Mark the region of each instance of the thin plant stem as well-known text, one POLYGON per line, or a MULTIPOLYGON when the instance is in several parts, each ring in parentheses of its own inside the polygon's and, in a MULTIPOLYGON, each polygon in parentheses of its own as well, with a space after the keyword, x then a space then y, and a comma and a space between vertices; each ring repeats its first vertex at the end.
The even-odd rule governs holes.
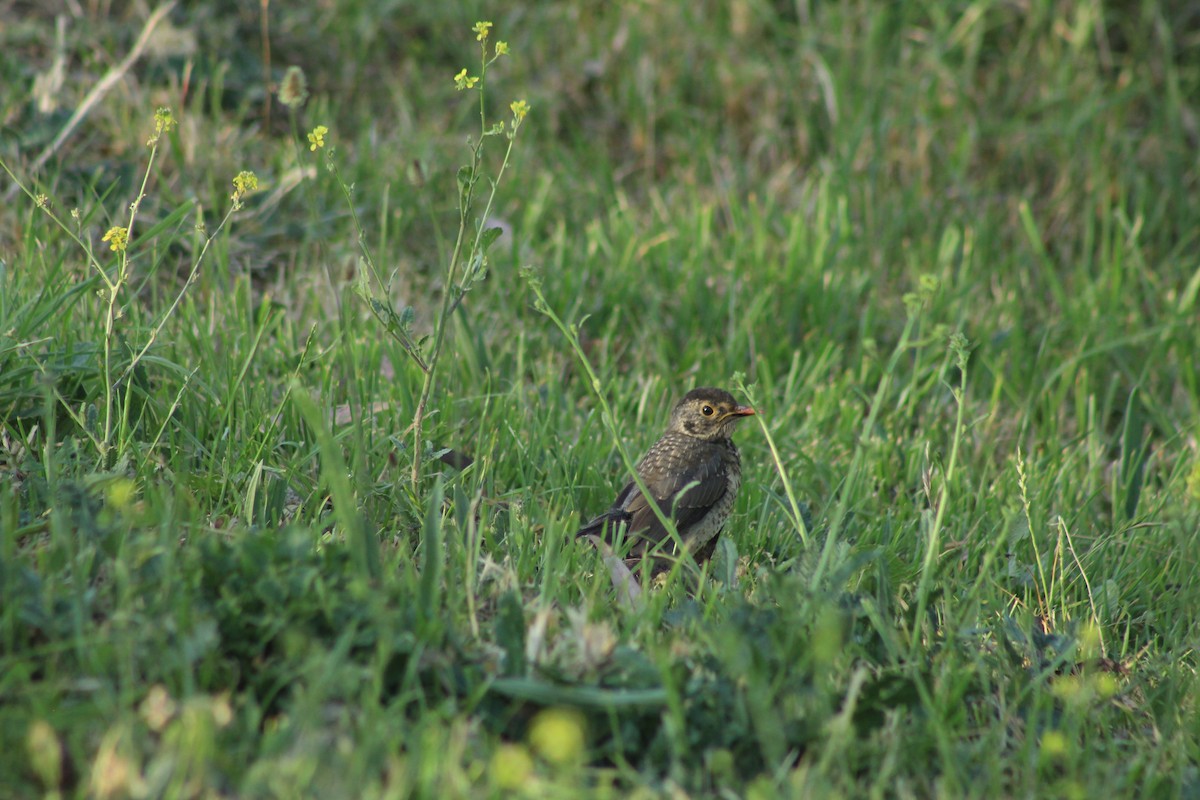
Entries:
MULTIPOLYGON (((789 503, 792 520, 803 545, 808 546, 808 530, 792 487, 791 482, 765 418, 760 413, 756 418, 767 442, 774 463, 782 481, 785 493, 789 503)), ((741 392, 746 395, 752 406, 757 406, 757 399, 753 392, 753 387, 747 387, 741 374, 734 375, 734 383, 741 392)))
POLYGON ((414 491, 418 488, 421 473, 424 424, 429 402, 436 384, 437 368, 443 350, 446 328, 452 315, 469 289, 470 281, 484 263, 484 242, 485 226, 501 181, 509 163, 516 131, 520 124, 520 120, 514 120, 507 147, 495 179, 490 181, 491 188, 468 253, 462 276, 462 284, 457 286, 455 282, 467 234, 468 223, 475 196, 475 186, 482 177, 480 172, 484 144, 491 133, 488 129, 484 101, 488 66, 499 57, 487 58, 487 42, 485 37, 481 42, 481 72, 479 78, 480 136, 471 147, 471 158, 464 186, 459 187, 459 225, 454 246, 448 263, 440 310, 435 320, 433 339, 412 424, 413 446, 411 474, 411 481, 414 491))
MULTIPOLYGON (((603 391, 601 381, 584 352, 579 340, 577 326, 568 326, 548 303, 543 292, 540 279, 530 270, 525 270, 524 275, 536 296, 535 308, 550 320, 563 334, 588 378, 589 385, 600 407, 602 421, 614 444, 625 468, 643 495, 648 498, 653 496, 637 471, 636 464, 625 446, 610 405, 603 391)), ((648 505, 682 556, 673 569, 677 569, 682 563, 696 563, 681 541, 674 522, 657 502, 648 505)))
MULTIPOLYGON (((117 384, 112 378, 113 341, 117 316, 117 300, 129 277, 129 247, 132 241, 128 238, 119 253, 117 277, 108 287, 108 299, 104 320, 103 365, 105 380, 105 396, 103 447, 101 458, 106 462, 112 443, 114 420, 114 403, 117 384)), ((158 142, 157 136, 150 147, 150 153, 136 199, 131 203, 126 237, 132 237, 140 205, 146 196, 146 190, 157 154, 158 142)))
POLYGON ((917 591, 917 606, 911 636, 910 646, 914 651, 919 643, 920 633, 922 629, 921 622, 926 611, 931 584, 934 576, 943 520, 949 501, 950 488, 956 470, 959 448, 964 428, 965 398, 967 375, 966 362, 963 358, 960 362, 960 384, 952 391, 957 405, 956 421, 951 444, 950 457, 943 476, 941 489, 939 493, 936 512, 928 534, 917 591))

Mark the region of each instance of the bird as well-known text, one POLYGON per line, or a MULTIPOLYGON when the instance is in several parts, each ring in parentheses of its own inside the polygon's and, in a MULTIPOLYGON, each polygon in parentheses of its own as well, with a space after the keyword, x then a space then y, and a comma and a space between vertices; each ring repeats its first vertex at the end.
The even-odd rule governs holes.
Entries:
MULTIPOLYGON (((710 386, 689 390, 672 410, 666 431, 636 464, 636 472, 663 514, 672 519, 684 547, 698 561, 706 561, 713 553, 721 531, 732 510, 741 482, 741 460, 731 435, 737 422, 756 413, 752 407, 740 405, 728 391, 710 386)), ((611 546, 622 539, 633 542, 623 563, 633 568, 648 555, 653 558, 652 575, 669 569, 678 549, 635 480, 630 480, 620 491, 609 509, 580 527, 575 537, 590 539, 610 561, 611 546)))

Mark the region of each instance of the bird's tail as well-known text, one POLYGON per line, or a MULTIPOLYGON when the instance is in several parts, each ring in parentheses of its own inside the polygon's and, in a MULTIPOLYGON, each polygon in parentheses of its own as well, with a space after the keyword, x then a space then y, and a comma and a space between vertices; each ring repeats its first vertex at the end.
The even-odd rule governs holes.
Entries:
POLYGON ((614 510, 601 515, 593 519, 580 528, 576 533, 576 538, 594 536, 609 541, 613 538, 612 534, 620 527, 627 524, 632 518, 631 514, 625 511, 614 510))

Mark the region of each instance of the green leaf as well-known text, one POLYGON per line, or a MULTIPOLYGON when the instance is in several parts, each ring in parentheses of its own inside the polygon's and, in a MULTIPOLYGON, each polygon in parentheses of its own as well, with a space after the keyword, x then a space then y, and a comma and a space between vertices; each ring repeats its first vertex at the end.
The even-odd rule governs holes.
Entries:
POLYGON ((738 553, 736 545, 729 536, 723 536, 718 540, 713 562, 714 571, 712 576, 727 588, 732 589, 737 587, 737 579, 738 553))
POLYGON ((381 573, 380 544, 378 537, 368 526, 359 509, 340 444, 336 441, 316 403, 300 385, 294 382, 288 396, 314 434, 320 454, 320 467, 322 480, 332 496, 334 516, 346 534, 353 560, 360 576, 369 580, 376 580, 381 573))
POLYGON ((546 705, 565 705, 609 711, 631 708, 659 707, 666 704, 668 697, 667 689, 659 688, 620 690, 610 690, 586 685, 562 685, 526 678, 500 678, 490 684, 490 690, 505 697, 546 705))
POLYGON ((486 252, 493 243, 502 235, 503 231, 502 227, 494 226, 484 230, 480 238, 480 244, 479 249, 480 253, 486 252))
POLYGON ((1141 405, 1136 387, 1129 395, 1126 404, 1122 434, 1119 471, 1121 487, 1124 493, 1123 513, 1126 519, 1133 519, 1136 513, 1142 490, 1146 451, 1144 440, 1144 424, 1141 405))
POLYGON ((472 170, 470 166, 465 165, 460 167, 457 173, 457 182, 460 200, 460 208, 466 208, 470 189, 472 184, 472 170))

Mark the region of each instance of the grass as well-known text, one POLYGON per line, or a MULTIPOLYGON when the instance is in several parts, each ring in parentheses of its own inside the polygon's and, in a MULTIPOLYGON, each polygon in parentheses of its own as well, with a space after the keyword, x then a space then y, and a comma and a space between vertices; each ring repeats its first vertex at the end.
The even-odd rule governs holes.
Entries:
MULTIPOLYGON (((32 163, 140 33, 145 11, 67 15, 60 47, 52 16, 11 4, 0 50, 1 159, 8 170, 0 226, 0 783, 10 797, 801 796, 1194 796, 1200 789, 1198 372, 1200 38, 1185 5, 1077 3, 737 3, 349 5, 269 8, 217 4, 173 10, 136 63, 36 173, 32 163), (605 507, 635 457, 658 436, 674 398, 704 384, 727 386, 755 403, 762 426, 739 429, 746 479, 717 557, 698 580, 682 570, 633 610, 619 606, 598 555, 571 539, 578 522, 605 507), (513 99, 530 104, 493 198, 460 215, 457 177, 485 120, 506 119, 513 99), (456 91, 453 76, 479 58, 471 24, 484 18, 512 52, 489 68, 485 90, 456 91), (267 89, 294 63, 308 75, 309 102, 290 114, 267 89), (179 122, 147 149, 160 106, 179 122), (259 187, 229 199, 240 170, 254 171, 259 187), (131 228, 124 253, 100 240, 113 227, 131 228), (327 125, 326 147, 313 153, 304 134, 327 125)), ((505 155, 489 141, 478 164, 479 190, 491 193, 505 155)))

